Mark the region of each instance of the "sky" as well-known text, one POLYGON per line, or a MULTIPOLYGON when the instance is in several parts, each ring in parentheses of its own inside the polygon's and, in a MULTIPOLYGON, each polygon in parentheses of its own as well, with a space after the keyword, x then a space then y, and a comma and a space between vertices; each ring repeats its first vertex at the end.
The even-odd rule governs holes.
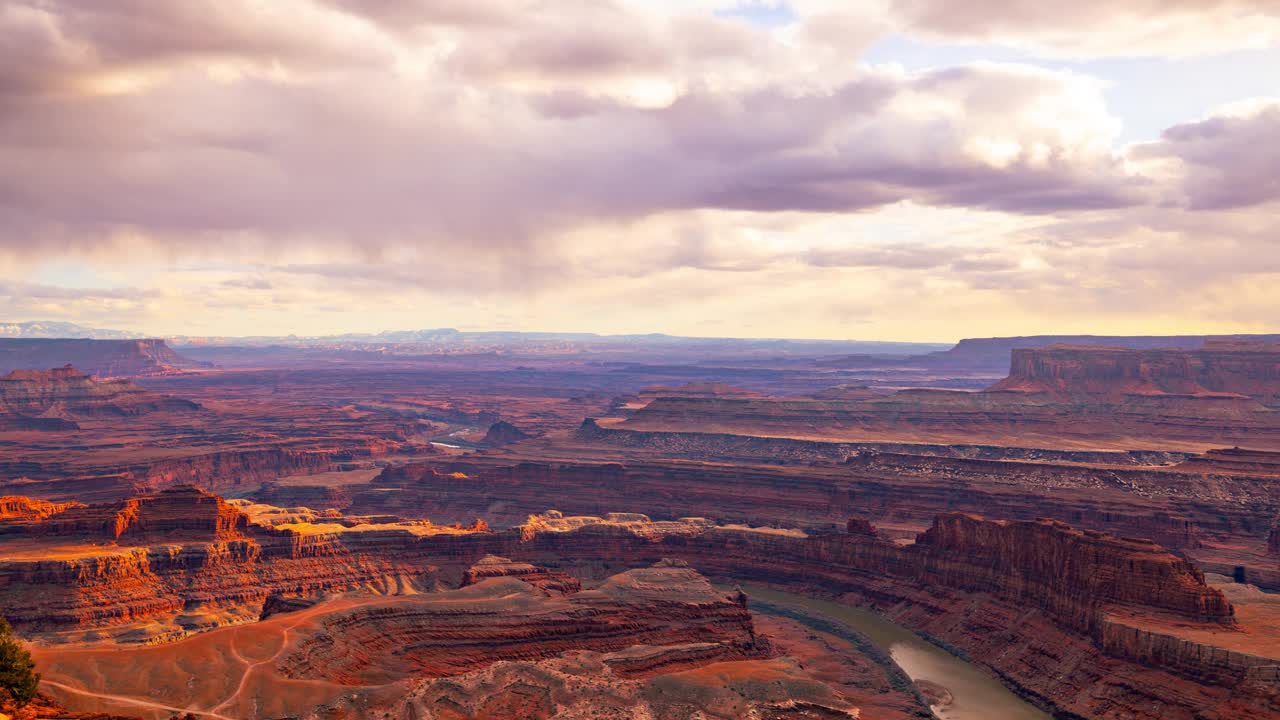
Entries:
POLYGON ((977 336, 1075 333, 1140 334, 1280 332, 1280 0, 1077 0, 1060 13, 1035 0, 790 0, 468 0, 0 0, 0 321, 59 320, 157 335, 309 335, 450 326, 462 329, 939 341, 977 336))

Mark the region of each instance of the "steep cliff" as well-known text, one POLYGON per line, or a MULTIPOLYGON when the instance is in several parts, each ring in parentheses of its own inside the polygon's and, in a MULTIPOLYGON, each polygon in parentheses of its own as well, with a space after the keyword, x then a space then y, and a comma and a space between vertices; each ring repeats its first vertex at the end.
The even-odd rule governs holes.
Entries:
POLYGON ((96 380, 69 365, 49 370, 14 370, 0 377, 0 429, 78 429, 75 419, 135 416, 155 412, 186 412, 200 409, 198 403, 150 392, 126 380, 96 380))
POLYGON ((1137 350, 1168 349, 1194 350, 1214 341, 1280 342, 1280 335, 1174 336, 1123 336, 1061 335, 1057 336, 1039 336, 974 338, 962 339, 952 349, 928 354, 915 359, 914 363, 930 367, 959 367, 990 370, 1003 370, 1007 368, 1011 351, 1055 345, 1079 345, 1104 346, 1137 350))
POLYGON ((1097 609, 1113 604, 1134 605, 1171 611, 1193 619, 1232 624, 1232 607, 1221 592, 1206 585, 1203 575, 1189 563, 1149 541, 1118 538, 1093 531, 1080 531, 1058 521, 1009 522, 984 520, 972 515, 954 513, 939 516, 929 530, 921 534, 913 548, 925 564, 963 563, 963 569, 947 577, 947 585, 973 592, 992 592, 1017 602, 1041 607, 1065 624, 1090 632, 1098 625, 1097 609))
POLYGON ((1013 350, 1009 377, 990 388, 989 392, 1046 393, 1063 399, 1098 398, 1120 399, 1130 395, 1167 395, 1197 397, 1220 395, 1246 396, 1272 407, 1280 403, 1280 344, 1225 342, 1207 342, 1203 348, 1194 350, 1150 349, 1138 350, 1110 347, 1057 345, 1041 348, 1013 350))
MULTIPOLYGON (((453 674, 478 667, 479 657, 540 657, 561 642, 612 652, 634 643, 633 629, 669 645, 719 643, 739 656, 751 648, 726 639, 750 634, 743 597, 715 593, 693 577, 694 569, 714 577, 767 583, 866 605, 957 646, 1046 702, 1083 717, 1152 720, 1218 708, 1232 718, 1268 718, 1269 670, 1280 658, 1255 616, 1242 626, 1226 598, 1185 561, 1149 543, 1082 531, 1051 521, 991 521, 964 514, 942 514, 912 545, 881 539, 866 522, 812 531, 714 524, 698 517, 657 522, 637 512, 578 517, 550 511, 510 530, 441 527, 425 522, 225 503, 184 488, 134 505, 68 510, 30 523, 32 533, 0 539, 0 609, 22 631, 60 637, 108 636, 142 643, 171 639, 222 625, 258 621, 270 596, 278 610, 294 599, 359 588, 404 596, 335 616, 283 664, 299 676, 317 673, 338 682, 389 682, 405 669, 453 674), (103 522, 58 524, 63 516, 119 517, 124 510, 126 528, 112 542, 103 522), (601 578, 621 567, 640 568, 585 591, 570 586, 568 574, 601 578), (465 584, 463 596, 419 602, 415 592, 465 584), (654 612, 622 622, 616 607, 647 606, 654 612), (1155 707, 1143 698, 1143 685, 1160 689, 1155 707), (533 606, 544 607, 532 619, 510 624, 533 606), (51 536, 34 529, 45 524, 65 531, 51 536), (106 541, 89 546, 86 527, 106 541), (394 651, 403 663, 390 669, 385 661, 394 651), (1058 657, 1044 672, 1045 655, 1058 657)), ((618 659, 617 672, 643 672, 652 665, 707 657, 691 650, 657 659, 643 653, 618 659)))
POLYGON ((17 523, 25 524, 31 521, 40 521, 70 508, 82 506, 80 503, 56 503, 20 496, 2 496, 0 500, 0 521, 9 521, 10 524, 17 523))
POLYGON ((197 362, 181 356, 166 345, 165 341, 157 339, 136 339, 124 340, 0 338, 0 372, 22 369, 60 367, 70 364, 91 375, 98 377, 137 377, 166 375, 193 369, 211 367, 208 363, 197 362))
POLYGON ((86 536, 91 539, 112 541, 134 545, 164 541, 201 540, 218 542, 239 537, 247 524, 247 517, 219 497, 188 484, 167 489, 155 495, 130 499, 116 504, 72 507, 51 515, 43 522, 32 526, 32 531, 45 535, 63 537, 86 536))

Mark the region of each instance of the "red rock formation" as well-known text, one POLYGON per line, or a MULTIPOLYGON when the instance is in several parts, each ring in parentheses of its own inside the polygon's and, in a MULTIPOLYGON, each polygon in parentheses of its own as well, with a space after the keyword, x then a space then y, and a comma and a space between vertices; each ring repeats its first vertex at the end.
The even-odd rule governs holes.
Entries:
POLYGON ((1092 632, 1098 622, 1096 609, 1113 603, 1163 609, 1199 620, 1233 623, 1233 609, 1221 592, 1206 585, 1203 575, 1186 560, 1175 557, 1153 542, 1118 538, 1092 531, 1080 531, 1060 522, 1046 520, 1030 522, 987 521, 972 515, 953 513, 937 517, 932 527, 918 538, 914 548, 931 559, 936 556, 955 558, 972 567, 990 568, 994 573, 973 574, 966 572, 954 577, 948 585, 974 592, 993 592, 1016 602, 1038 606, 1069 626, 1092 632))
POLYGON ((1280 404, 1280 344, 1210 341, 1200 350, 1133 350, 1109 347, 1055 345, 1043 348, 1013 350, 1009 377, 990 388, 990 392, 1044 393, 1064 399, 1090 396, 1120 399, 1129 395, 1203 396, 1220 395, 1248 396, 1270 406, 1280 404))
MULTIPOLYGON (((348 486, 342 491, 352 512, 384 512, 462 521, 481 514, 497 522, 514 523, 544 506, 550 496, 563 511, 598 516, 615 507, 626 507, 658 517, 703 516, 718 521, 805 527, 844 523, 851 514, 875 518, 878 524, 911 528, 911 533, 928 526, 937 513, 953 509, 1014 519, 1057 518, 1078 526, 1153 539, 1168 547, 1191 550, 1210 540, 1263 539, 1273 517, 1270 509, 1280 502, 1280 488, 1269 475, 1220 473, 1196 465, 1155 467, 1094 466, 1070 462, 1006 461, 883 453, 864 453, 839 466, 805 464, 797 468, 661 461, 626 463, 488 463, 456 475, 426 463, 389 467, 367 486, 348 486)), ((310 504, 301 492, 283 497, 299 499, 279 504, 310 504)), ((321 500, 327 491, 315 490, 321 500)))
POLYGON ((961 367, 974 369, 1007 370, 1010 351, 1066 344, 1115 347, 1136 350, 1151 350, 1168 349, 1195 350, 1216 341, 1235 341, 1271 343, 1280 342, 1280 335, 1186 336, 1117 336, 1072 335, 1068 336, 1043 336, 976 338, 962 339, 953 348, 912 359, 914 364, 930 367, 961 367))
POLYGON ((44 520, 69 508, 82 507, 82 503, 54 503, 30 498, 23 496, 1 496, 0 501, 0 520, 7 521, 20 521, 24 523, 44 520))
POLYGON ((15 370, 0 378, 0 429, 47 429, 52 430, 79 429, 75 419, 134 416, 154 412, 181 412, 201 409, 199 405, 193 402, 149 392, 125 380, 96 380, 69 366, 48 370, 15 370))
POLYGON ((463 588, 491 578, 514 577, 532 586, 549 595, 563 595, 575 593, 582 589, 581 581, 569 574, 555 571, 528 563, 517 562, 510 559, 491 555, 483 558, 466 571, 462 584, 463 588))
POLYGON ((299 678, 321 678, 348 684, 377 684, 413 675, 437 676, 458 674, 503 659, 540 659, 554 657, 570 649, 614 652, 638 644, 657 646, 707 644, 700 661, 765 655, 767 647, 757 644, 749 610, 734 597, 717 592, 705 578, 689 568, 668 563, 613 575, 596 588, 553 598, 515 577, 491 577, 458 591, 393 601, 325 619, 323 631, 306 641, 280 663, 288 675, 299 678))
POLYGON ((509 422, 499 421, 491 425, 482 440, 483 444, 496 447, 506 445, 532 437, 509 422))
POLYGON ((240 537, 247 524, 247 516, 229 505, 219 496, 211 494, 193 486, 176 486, 153 496, 135 498, 112 505, 81 506, 68 509, 33 527, 38 533, 63 537, 81 535, 128 544, 139 544, 188 539, 204 540, 218 542, 240 537))
MULTIPOLYGON (((854 523, 855 534, 712 526, 701 520, 661 522, 630 512, 599 519, 548 514, 505 532, 471 532, 403 522, 341 524, 337 518, 244 527, 239 538, 215 539, 227 526, 206 510, 201 526, 211 539, 147 546, 32 546, 18 539, 0 543, 0 608, 23 632, 160 626, 124 637, 143 640, 173 637, 226 620, 192 618, 192 607, 206 614, 242 612, 241 621, 257 619, 268 596, 297 597, 378 584, 385 590, 423 588, 459 582, 474 568, 467 603, 401 601, 344 615, 288 660, 293 672, 361 682, 388 681, 385 659, 393 650, 407 657, 405 668, 452 674, 476 667, 482 657, 529 657, 529 653, 559 652, 558 638, 574 638, 572 645, 621 649, 628 626, 611 609, 618 603, 660 608, 640 630, 669 644, 697 643, 684 628, 696 626, 713 635, 728 627, 741 634, 745 612, 741 598, 674 591, 652 577, 686 576, 693 571, 667 563, 590 590, 552 597, 518 576, 536 577, 540 567, 597 569, 608 566, 635 566, 674 556, 715 577, 771 583, 854 599, 955 644, 1064 710, 1089 717, 1175 718, 1145 710, 1132 684, 1144 678, 1156 687, 1186 686, 1161 696, 1165 708, 1187 713, 1224 705, 1228 687, 1270 687, 1264 674, 1275 660, 1230 647, 1233 636, 1249 639, 1258 627, 1232 631, 1232 606, 1188 564, 1151 544, 1078 531, 1056 522, 992 522, 961 514, 943 515, 915 544, 902 546, 867 533, 864 524, 854 523), (511 627, 502 619, 527 603, 562 602, 535 622, 511 627), (1036 653, 1072 653, 1047 672, 1034 664, 1036 653), (480 578, 494 563, 506 566, 501 577, 480 578), (511 563, 481 562, 489 554, 513 559, 511 563), (1183 642, 1190 631, 1214 639, 1183 642)), ((1259 696, 1230 693, 1238 718, 1258 718, 1259 696)), ((643 672, 658 656, 620 658, 619 672, 643 672)), ((171 496, 202 508, 203 496, 181 491, 171 496)), ((693 652, 667 655, 673 662, 702 656, 693 652)), ((54 523, 75 508, 31 524, 54 523)))
POLYGON ((96 377, 138 377, 174 374, 189 369, 209 367, 207 363, 196 362, 183 357, 175 352, 160 339, 118 340, 69 339, 20 339, 0 338, 0 372, 21 369, 59 367, 70 364, 96 377))

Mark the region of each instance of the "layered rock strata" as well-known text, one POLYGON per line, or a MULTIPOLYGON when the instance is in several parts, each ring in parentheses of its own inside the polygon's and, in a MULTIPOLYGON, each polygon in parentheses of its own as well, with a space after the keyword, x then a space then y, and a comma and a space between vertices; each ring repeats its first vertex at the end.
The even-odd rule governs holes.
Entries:
POLYGON ((464 576, 462 586, 466 587, 489 579, 511 577, 518 579, 548 594, 565 595, 575 593, 582 589, 581 581, 571 575, 531 564, 491 555, 483 558, 469 569, 464 576))
POLYGON ((77 419, 133 416, 155 412, 181 412, 199 410, 200 406, 193 402, 150 392, 126 380, 97 380, 69 366, 47 370, 15 370, 0 377, 0 430, 40 429, 45 430, 79 430, 77 419))
POLYGON ((939 511, 991 513, 1010 519, 1056 518, 1083 527, 1151 538, 1168 547, 1194 549, 1208 540, 1235 541, 1243 537, 1263 541, 1280 502, 1280 487, 1269 474, 1238 474, 1201 463, 1153 468, 1038 462, 1001 461, 864 452, 839 465, 788 468, 663 461, 620 463, 412 464, 389 467, 367 485, 346 486, 340 499, 321 487, 309 495, 301 488, 274 496, 285 500, 329 506, 340 500, 350 511, 407 514, 419 511, 430 517, 459 520, 480 515, 507 524, 518 522, 552 496, 564 511, 595 516, 617 507, 627 507, 659 517, 699 515, 721 522, 745 522, 803 527, 843 524, 849 516, 870 517, 878 522, 923 529, 939 511))
POLYGON ((98 377, 144 377, 174 374, 193 369, 208 368, 209 364, 188 359, 175 352, 161 339, 137 339, 125 340, 0 338, 0 372, 25 369, 59 367, 70 364, 91 375, 98 377))
POLYGON ((620 663, 619 671, 677 665, 690 660, 698 662, 767 655, 767 645, 757 642, 745 601, 715 591, 707 580, 687 566, 661 563, 611 576, 594 589, 564 594, 549 594, 517 577, 490 577, 456 591, 418 596, 365 607, 326 618, 321 629, 280 662, 287 675, 298 678, 324 679, 345 684, 378 684, 410 676, 452 676, 499 661, 552 658, 572 649, 613 653, 638 644, 661 648, 681 645, 684 652, 670 652, 620 663))
MULTIPOLYGON (((693 572, 669 563, 630 575, 623 594, 603 587, 575 593, 525 580, 573 569, 602 577, 608 568, 641 567, 672 557, 715 577, 768 583, 867 605, 944 640, 992 667, 1041 702, 1086 718, 1158 718, 1212 710, 1236 718, 1263 718, 1280 711, 1269 672, 1280 660, 1256 649, 1261 625, 1238 626, 1232 605, 1189 564, 1151 544, 1072 529, 1052 521, 994 522, 963 514, 944 514, 911 545, 885 540, 863 522, 852 523, 853 532, 814 532, 716 525, 702 519, 659 522, 634 512, 596 518, 545 513, 512 530, 457 529, 383 518, 358 519, 298 511, 274 524, 249 523, 229 537, 227 524, 200 522, 209 539, 156 542, 145 533, 133 544, 127 531, 106 546, 52 545, 33 528, 58 518, 31 522, 33 540, 15 539, 0 544, 0 584, 6 612, 25 633, 93 629, 124 639, 154 641, 225 623, 257 620, 268 596, 303 597, 363 587, 398 594, 476 581, 463 590, 498 604, 536 598, 555 599, 585 636, 607 642, 613 631, 589 620, 611 602, 687 602, 644 575, 693 572), (1151 714, 1138 687, 1159 687, 1160 713, 1151 714), (1051 673, 1034 658, 1054 654, 1051 673), (249 609, 242 618, 228 608, 249 609)), ((454 637, 462 650, 482 641, 432 632, 432 614, 408 598, 382 611, 349 614, 328 634, 332 649, 303 652, 296 665, 319 668, 319 656, 351 657, 351 666, 333 670, 343 677, 365 677, 367 659, 392 647, 380 639, 397 634, 396 613, 428 613, 408 624, 428 628, 408 644, 417 664, 458 663, 451 671, 465 671, 469 652, 441 652, 454 637)), ((741 598, 707 598, 695 601, 717 609, 713 628, 741 620, 741 598)), ((566 626, 552 623, 557 629, 515 643, 551 642, 566 626)), ((649 658, 623 660, 619 672, 642 671, 649 658)))
POLYGON ((1041 393, 1063 399, 1091 396, 1121 399, 1129 396, 1248 397, 1270 406, 1280 405, 1280 345, 1258 342, 1209 340, 1200 350, 1152 349, 1142 351, 1110 347, 1060 345, 1031 349, 1013 349, 1009 377, 990 388, 988 392, 1041 393))

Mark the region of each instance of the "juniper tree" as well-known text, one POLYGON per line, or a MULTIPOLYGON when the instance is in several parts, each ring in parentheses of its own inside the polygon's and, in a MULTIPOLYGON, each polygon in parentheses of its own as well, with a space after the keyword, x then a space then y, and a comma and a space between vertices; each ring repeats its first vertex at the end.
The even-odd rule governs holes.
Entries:
POLYGON ((36 694, 40 679, 40 674, 34 672, 35 664, 28 650, 14 636, 11 627, 7 621, 0 617, 0 693, 7 694, 17 708, 29 704, 36 694))

